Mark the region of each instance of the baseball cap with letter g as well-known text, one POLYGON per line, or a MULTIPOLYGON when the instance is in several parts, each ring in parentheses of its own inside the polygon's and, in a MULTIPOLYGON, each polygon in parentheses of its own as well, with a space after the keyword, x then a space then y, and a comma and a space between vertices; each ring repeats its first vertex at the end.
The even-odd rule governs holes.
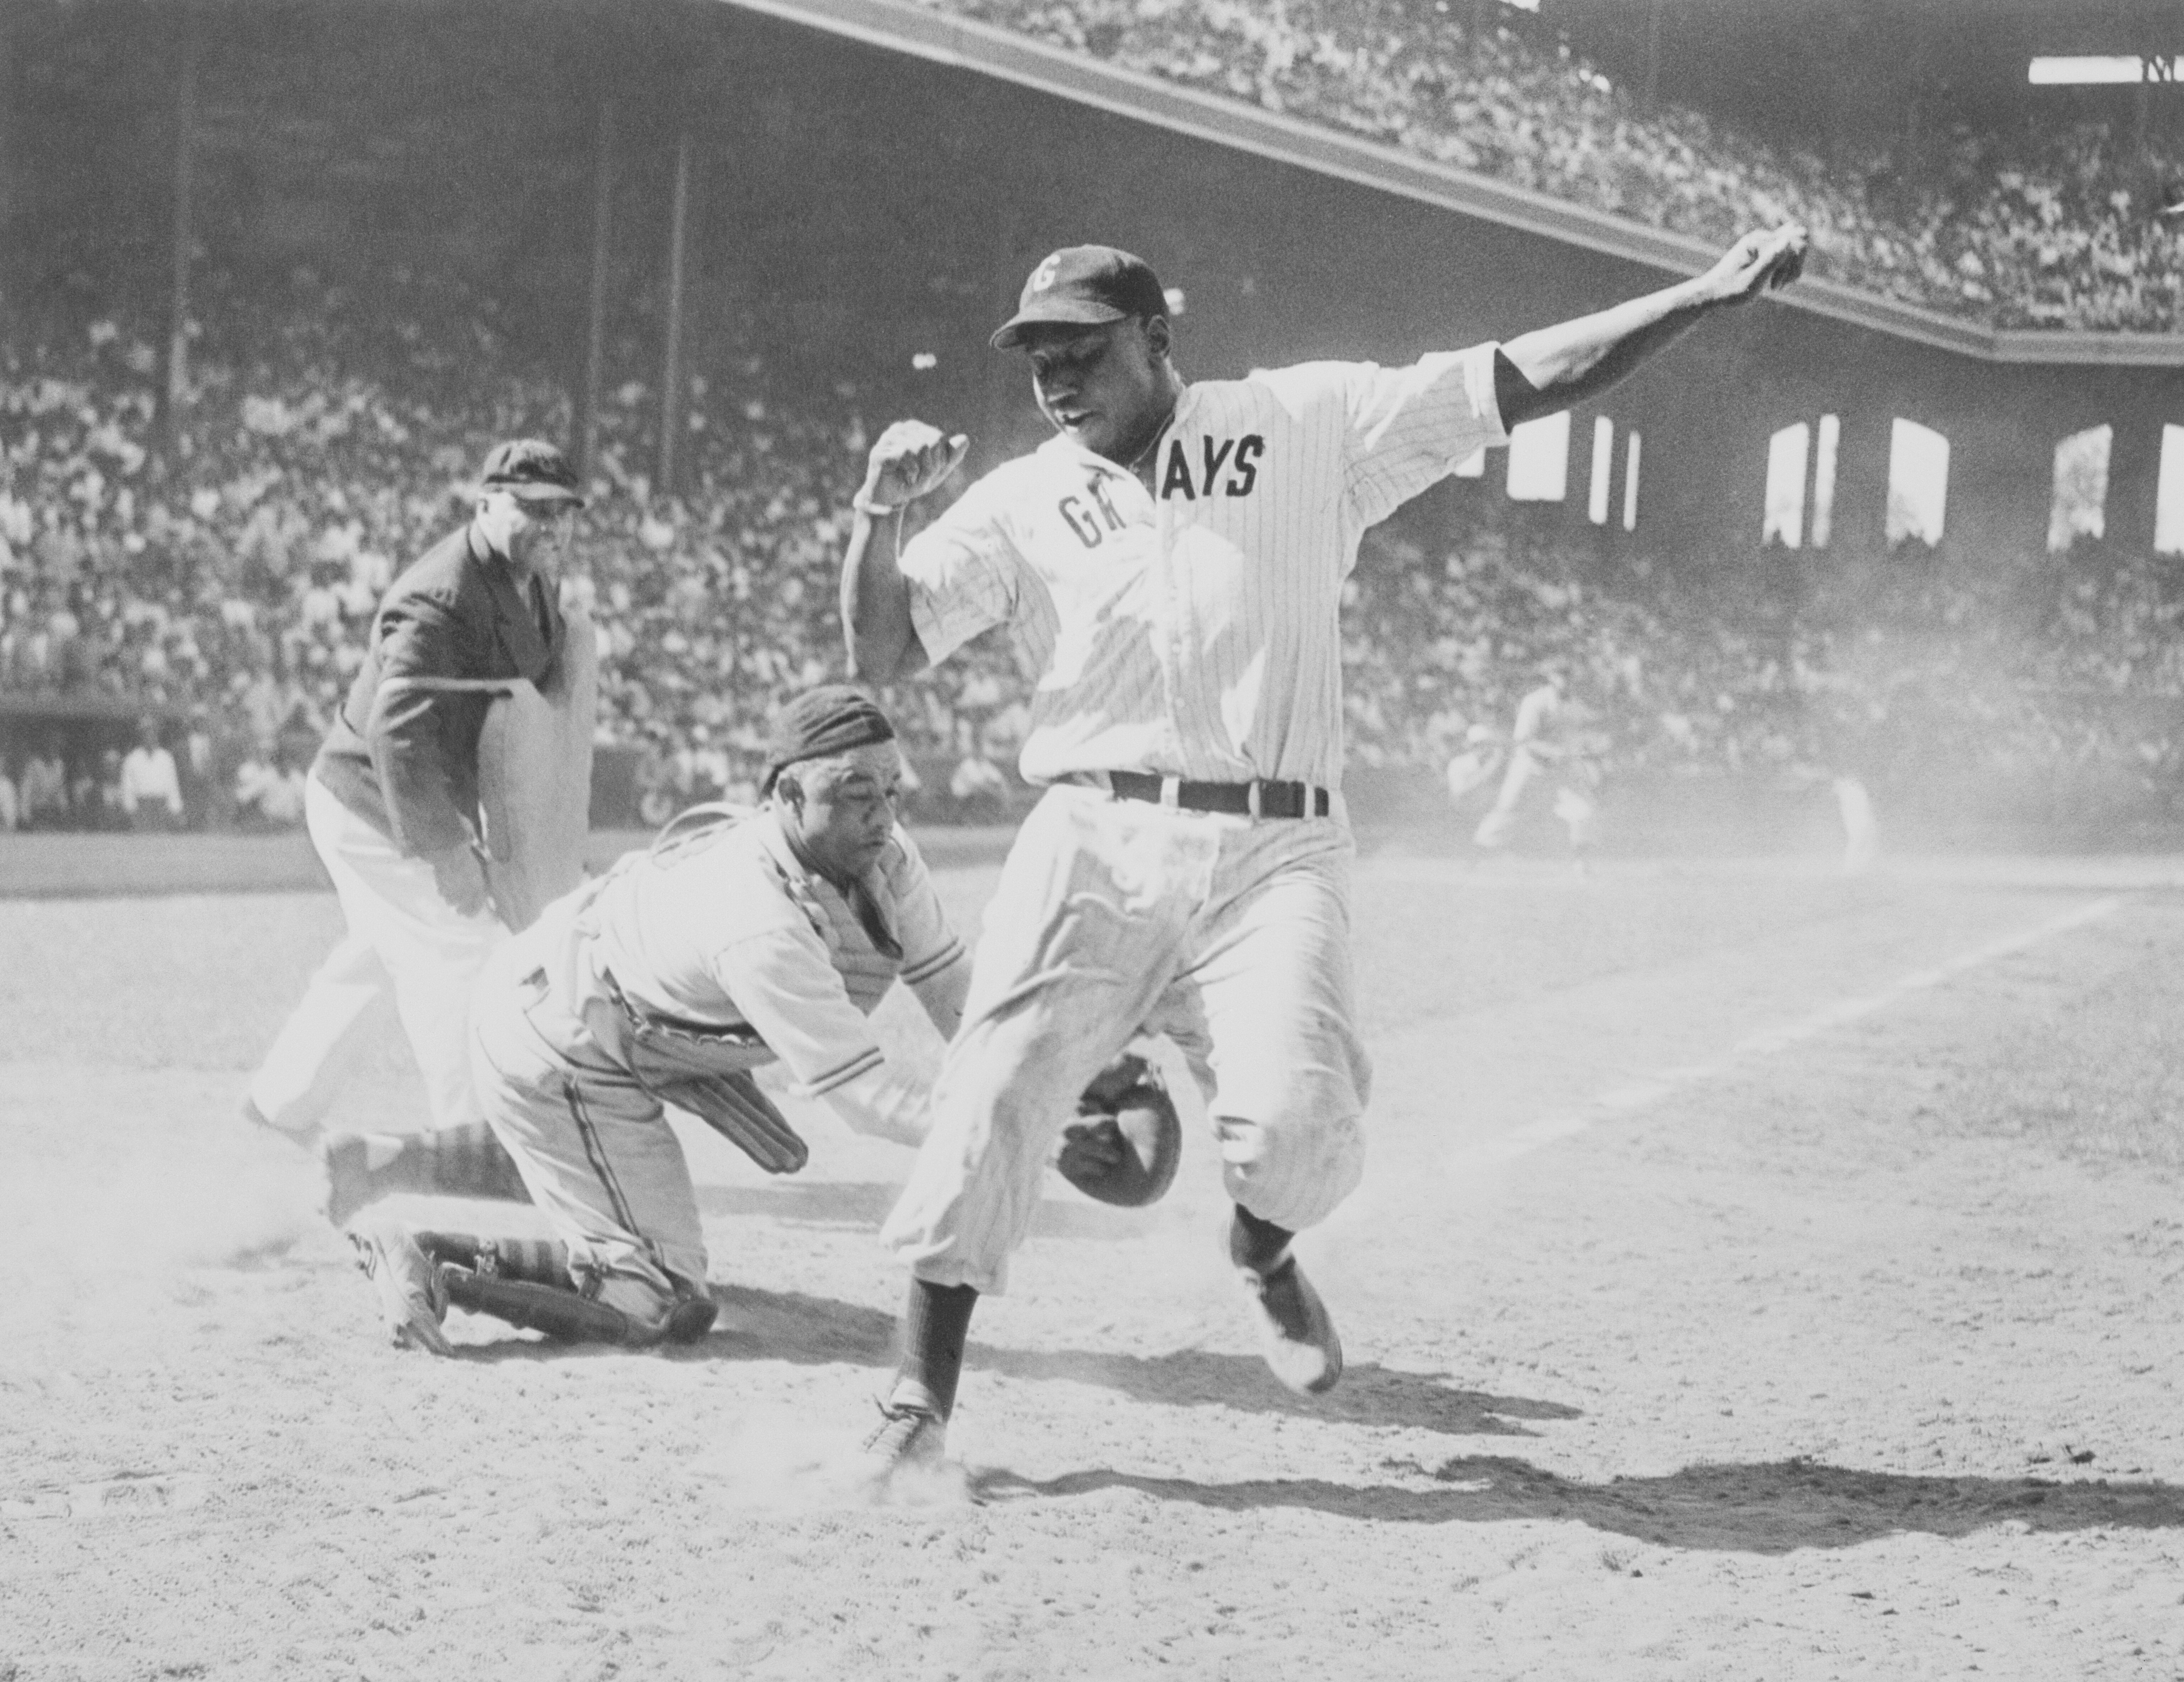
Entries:
POLYGON ((1049 255, 1030 275, 1022 292, 1017 313, 991 337, 995 349, 1012 349, 1022 343, 1023 328, 1043 324, 1093 326, 1121 320, 1167 315, 1169 310, 1164 291, 1150 267, 1138 257, 1108 245, 1083 245, 1062 248, 1049 255))
POLYGON ((586 505, 577 472, 558 448, 541 439, 521 439, 498 443, 486 457, 479 487, 481 491, 503 490, 525 500, 565 501, 581 508, 586 505))

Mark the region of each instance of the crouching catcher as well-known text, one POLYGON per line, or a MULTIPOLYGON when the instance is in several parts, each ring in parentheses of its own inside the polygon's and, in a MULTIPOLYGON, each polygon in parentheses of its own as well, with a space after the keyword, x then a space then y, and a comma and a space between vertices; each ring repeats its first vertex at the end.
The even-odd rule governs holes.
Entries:
MULTIPOLYGON (((459 1190, 536 1203, 553 1230, 543 1242, 417 1229, 381 1216, 358 1222, 352 1234, 395 1342, 450 1353, 440 1322, 451 1305, 562 1337, 639 1345, 704 1336, 716 1315, 696 1197, 667 1106, 699 1117, 773 1173, 795 1172, 808 1156, 804 1141, 753 1079, 752 1070, 776 1060, 855 1129, 913 1145, 925 1134, 928 1094, 922 1078, 889 1065, 866 1019, 897 979, 910 987, 943 1037, 953 1034, 961 1011, 970 968, 915 844, 894 820, 902 766, 891 725, 855 690, 830 685, 798 698, 775 720, 762 808, 699 807, 671 824, 652 847, 554 903, 494 961, 472 1005, 473 1078, 492 1140, 464 1140, 476 1172, 390 1189, 459 1190)), ((418 1155, 430 1167, 444 1153, 426 1136, 418 1155)))

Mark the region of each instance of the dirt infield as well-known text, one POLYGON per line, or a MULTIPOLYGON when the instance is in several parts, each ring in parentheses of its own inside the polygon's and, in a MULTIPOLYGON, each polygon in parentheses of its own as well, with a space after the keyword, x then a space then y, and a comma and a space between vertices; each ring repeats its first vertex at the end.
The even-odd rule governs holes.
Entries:
MULTIPOLYGON (((1360 989, 1379 1070, 1367 1186, 1302 1250, 1341 1319, 1352 1370, 1318 1406, 1280 1392, 1256 1362, 1216 1239, 1223 1212, 1210 1143, 1194 1133, 1175 1192, 1150 1211, 1103 1210, 1052 1181, 1010 1295, 983 1305, 954 1438, 973 1496, 878 1511, 844 1502, 814 1471, 861 1430, 886 1362, 900 1282, 872 1236, 909 1159, 792 1103, 814 1145, 805 1175, 771 1183, 710 1135, 691 1137, 722 1323, 700 1346, 670 1356, 560 1352, 458 1314, 453 1362, 385 1348, 343 1241, 314 1219, 308 1167, 231 1119, 243 1073, 336 928, 322 894, 0 901, 8 1069, 0 1093, 0 1225, 10 1262, 0 1337, 0 1678, 1215 1678, 2184 1677, 2184 904, 2172 860, 1908 867, 1849 883, 1794 866, 1612 867, 1592 877, 1382 854, 1360 866, 1360 989)), ((415 1080, 391 1038, 348 1100, 349 1118, 402 1124, 416 1112, 415 1080)), ((991 888, 990 867, 956 866, 944 885, 967 921, 991 888)))

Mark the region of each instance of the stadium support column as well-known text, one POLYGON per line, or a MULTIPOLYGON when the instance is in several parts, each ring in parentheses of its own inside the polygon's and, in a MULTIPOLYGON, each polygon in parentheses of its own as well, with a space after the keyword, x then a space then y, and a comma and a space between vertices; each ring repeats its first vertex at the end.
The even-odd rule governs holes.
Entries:
POLYGON ((1663 14, 1666 0, 1649 0, 1647 19, 1642 95, 1643 108, 1649 111, 1654 109, 1658 100, 1663 27, 1663 14))
POLYGON ((17 133, 19 103, 15 87, 14 25, 13 11, 0 7, 0 337, 12 339, 8 314, 15 278, 12 227, 17 204, 17 133))
POLYGON ((180 14, 182 38, 177 77, 175 152, 172 290, 170 329, 166 360, 164 429, 170 448, 180 439, 187 393, 189 298, 193 237, 192 192, 200 31, 195 8, 185 6, 180 14))
POLYGON ((593 237, 585 361, 577 401, 574 439, 581 471, 588 482, 596 471, 598 417, 604 370, 603 339, 610 255, 616 114, 611 100, 601 101, 596 142, 593 204, 593 237))
POLYGON ((683 411, 682 343, 690 192, 695 139, 687 128, 678 136, 671 197, 665 354, 661 395, 658 487, 662 496, 674 492, 677 449, 683 411))

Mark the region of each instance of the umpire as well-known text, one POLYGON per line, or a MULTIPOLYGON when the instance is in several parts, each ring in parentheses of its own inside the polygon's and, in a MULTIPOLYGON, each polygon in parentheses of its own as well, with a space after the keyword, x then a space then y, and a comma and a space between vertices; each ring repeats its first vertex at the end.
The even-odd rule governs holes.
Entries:
POLYGON ((471 521, 435 544, 398 577, 376 610, 365 660, 307 778, 304 815, 314 845, 337 890, 349 932, 321 966, 253 1080, 244 1105, 247 1117, 312 1145, 376 1003, 390 990, 426 1083, 434 1129, 487 1137, 468 1072, 468 1000, 478 972, 504 933, 492 911, 478 854, 479 740, 496 680, 545 681, 560 655, 566 632, 554 588, 583 500, 574 469, 553 444, 527 438, 499 444, 487 455, 471 521))

